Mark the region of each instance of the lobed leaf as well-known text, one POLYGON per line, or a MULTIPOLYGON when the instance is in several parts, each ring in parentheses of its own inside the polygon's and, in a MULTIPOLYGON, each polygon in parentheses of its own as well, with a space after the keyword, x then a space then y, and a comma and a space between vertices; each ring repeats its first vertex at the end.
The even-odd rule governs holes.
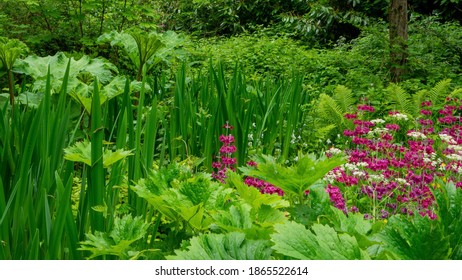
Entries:
POLYGON ((244 233, 234 232, 224 234, 210 234, 200 235, 192 238, 186 251, 176 250, 174 256, 168 256, 167 259, 172 260, 266 260, 270 259, 272 251, 270 247, 270 242, 266 240, 248 240, 244 233))
POLYGON ((295 222, 285 222, 287 223, 275 225, 276 233, 270 237, 274 243, 273 249, 280 254, 300 260, 308 259, 335 260, 341 260, 370 259, 369 255, 360 248, 355 238, 347 234, 338 233, 331 227, 327 225, 314 224, 309 231, 302 225, 295 222))

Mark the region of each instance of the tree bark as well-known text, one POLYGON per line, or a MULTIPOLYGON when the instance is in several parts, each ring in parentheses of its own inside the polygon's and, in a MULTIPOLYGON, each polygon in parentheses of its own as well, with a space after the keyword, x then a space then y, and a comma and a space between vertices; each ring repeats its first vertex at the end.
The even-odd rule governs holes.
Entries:
POLYGON ((407 0, 392 0, 389 9, 389 29, 390 51, 390 59, 391 65, 390 69, 391 79, 392 82, 399 82, 406 71, 406 65, 408 54, 408 19, 407 0))

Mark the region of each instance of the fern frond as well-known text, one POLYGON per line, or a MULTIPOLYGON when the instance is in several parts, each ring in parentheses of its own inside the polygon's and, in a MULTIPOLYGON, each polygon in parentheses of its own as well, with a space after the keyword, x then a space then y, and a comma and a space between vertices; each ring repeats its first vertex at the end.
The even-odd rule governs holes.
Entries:
POLYGON ((429 92, 429 96, 433 104, 437 105, 443 103, 446 97, 448 96, 451 83, 451 79, 446 79, 437 83, 429 92))
POLYGON ((355 100, 353 95, 352 90, 342 85, 338 85, 334 90, 334 93, 333 98, 340 107, 343 113, 349 112, 353 107, 354 109, 355 100))
POLYGON ((412 104, 410 95, 405 92, 407 91, 404 90, 399 86, 395 84, 391 84, 386 90, 387 93, 386 96, 391 106, 390 110, 391 109, 400 111, 402 113, 406 113, 411 114, 413 110, 412 111, 413 106, 412 104))
POLYGON ((455 98, 461 99, 462 97, 462 88, 457 88, 451 92, 450 97, 455 98))
POLYGON ((318 110, 317 110, 319 117, 327 123, 330 124, 334 124, 338 126, 341 126, 344 122, 344 112, 342 109, 333 98, 325 94, 320 94, 319 99, 318 110))
POLYGON ((323 140, 327 138, 327 136, 337 127, 333 124, 329 124, 331 125, 322 126, 318 126, 316 130, 316 135, 317 139, 323 139, 323 140))
POLYGON ((426 90, 420 90, 420 91, 413 95, 412 98, 414 106, 414 110, 413 115, 416 116, 419 114, 421 107, 422 102, 427 101, 428 99, 428 91, 426 90))

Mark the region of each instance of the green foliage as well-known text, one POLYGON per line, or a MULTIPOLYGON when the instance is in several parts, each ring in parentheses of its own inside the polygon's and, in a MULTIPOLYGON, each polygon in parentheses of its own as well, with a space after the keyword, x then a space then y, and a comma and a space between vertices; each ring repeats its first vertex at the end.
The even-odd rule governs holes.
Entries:
MULTIPOLYGON (((411 114, 416 113, 415 111, 415 107, 413 106, 411 96, 404 90, 399 86, 395 84, 391 84, 385 91, 386 91, 385 95, 390 104, 389 107, 390 110, 395 110, 401 112, 399 113, 407 114, 411 114)), ((420 108, 420 103, 419 106, 420 108)))
POLYGON ((310 229, 306 229, 303 225, 293 222, 289 222, 275 226, 277 232, 271 236, 274 243, 273 249, 278 253, 295 259, 304 260, 308 259, 329 260, 353 260, 370 259, 368 253, 360 248, 355 238, 349 234, 343 233, 338 233, 331 227, 327 225, 315 224, 310 229))
POLYGON ((449 90, 451 85, 451 79, 447 79, 440 81, 434 85, 436 86, 429 90, 428 95, 428 96, 432 102, 435 106, 440 106, 444 103, 446 98, 449 94, 449 90))
POLYGON ((362 16, 372 10, 371 1, 207 1, 127 1, 6 1, 0 2, 0 33, 23 39, 41 54, 54 54, 47 57, 32 56, 22 59, 27 49, 20 41, 0 38, 0 69, 10 71, 9 78, 0 73, 0 84, 6 84, 18 102, 0 101, 0 254, 0 259, 82 259, 86 250, 91 258, 163 258, 176 252, 170 259, 268 259, 279 258, 316 259, 420 258, 462 259, 461 241, 460 192, 452 183, 433 192, 438 204, 438 219, 393 217, 388 223, 365 220, 361 214, 344 213, 331 207, 322 178, 329 170, 344 162, 341 158, 321 158, 294 152, 298 150, 321 152, 331 144, 327 139, 352 125, 343 115, 353 111, 358 99, 364 97, 377 108, 377 115, 390 108, 416 116, 423 100, 431 99, 436 108, 443 105, 447 96, 460 98, 460 25, 452 23, 441 23, 435 18, 412 17, 410 28, 409 65, 404 83, 388 86, 388 35, 385 23, 379 22, 362 29, 361 37, 335 40, 347 27, 363 25, 362 16), (217 139, 227 121, 232 125, 239 165, 243 165, 250 154, 257 154, 259 169, 242 168, 245 174, 263 179, 283 189, 286 196, 267 195, 245 185, 239 174, 229 173, 225 185, 212 181, 209 174, 197 171, 210 170, 213 155, 221 145, 217 139), (311 32, 317 28, 319 39, 332 42, 331 49, 307 49, 299 39, 304 36, 281 24, 281 15, 308 26, 318 20, 325 26, 311 26, 311 32), (171 26, 201 35, 242 33, 235 37, 192 40, 176 32, 155 29, 162 19, 165 28, 171 26), (339 29, 339 33, 321 35, 324 27, 339 29), (122 72, 138 78, 137 82, 115 74, 122 72), (73 108, 69 96, 82 105, 84 109, 73 108), (107 55, 114 64, 110 63, 97 55, 107 55), (140 26, 137 30, 125 27, 134 23, 140 26), (55 51, 79 52, 74 56, 55 51), (178 61, 188 61, 181 68, 178 61), (156 13, 158 8, 168 13, 156 13))
POLYGON ((274 232, 274 224, 282 223, 288 219, 283 211, 289 204, 281 197, 272 195, 262 194, 256 189, 245 185, 241 177, 233 172, 228 172, 227 185, 236 189, 237 193, 229 203, 228 207, 218 211, 212 215, 213 221, 211 229, 216 232, 240 232, 245 233, 247 239, 268 239, 270 234, 274 232))
POLYGON ((443 24, 438 17, 425 17, 413 14, 409 24, 409 58, 408 65, 409 69, 406 79, 403 83, 406 88, 410 88, 415 92, 417 86, 421 83, 428 85, 433 85, 445 79, 450 79, 458 85, 461 83, 460 76, 461 54, 462 49, 458 43, 462 37, 462 31, 460 27, 460 23, 450 21, 443 24))
POLYGON ((352 90, 342 85, 339 85, 335 87, 332 97, 323 93, 319 94, 319 98, 312 114, 316 117, 315 128, 319 139, 326 140, 329 136, 333 139, 333 135, 341 134, 346 129, 351 127, 352 123, 344 117, 345 114, 354 111, 354 107, 356 102, 353 95, 352 90))
POLYGON ((272 251, 268 240, 248 240, 243 233, 233 232, 226 234, 205 234, 194 237, 190 240, 190 244, 187 248, 187 250, 175 250, 176 255, 167 257, 167 259, 176 260, 267 260, 271 258, 272 251))
POLYGON ((259 178, 272 184, 282 189, 287 195, 296 197, 300 201, 304 201, 305 191, 309 190, 333 168, 343 163, 344 159, 338 156, 329 158, 325 157, 317 158, 313 155, 307 155, 299 153, 297 162, 291 166, 286 167, 278 163, 274 157, 264 155, 255 159, 259 168, 241 167, 240 169, 245 175, 259 178))
POLYGON ((279 196, 271 195, 267 194, 263 194, 255 188, 251 188, 243 183, 242 178, 238 174, 234 173, 228 173, 228 177, 226 183, 231 187, 235 188, 239 196, 240 200, 250 205, 253 209, 258 209, 262 206, 265 205, 269 206, 274 209, 284 209, 289 206, 289 202, 279 196))
POLYGON ((116 217, 114 221, 114 225, 112 229, 109 233, 97 231, 93 234, 88 232, 86 235, 87 240, 83 241, 79 250, 88 251, 92 254, 88 257, 91 259, 101 256, 111 255, 116 256, 120 259, 136 259, 143 255, 143 251, 136 251, 135 242, 145 237, 149 224, 145 223, 141 217, 136 217, 134 218, 130 215, 124 215, 122 218, 116 217))
POLYGON ((36 55, 32 55, 18 62, 14 69, 14 72, 30 76, 33 80, 32 91, 37 92, 44 91, 47 74, 46 69, 50 68, 51 82, 53 93, 59 92, 63 81, 63 77, 70 62, 69 76, 67 84, 66 92, 71 93, 75 91, 84 96, 88 94, 92 85, 93 80, 97 78, 100 83, 105 84, 109 83, 114 77, 114 73, 118 72, 117 68, 112 64, 101 58, 92 58, 84 56, 77 60, 67 57, 64 53, 60 52, 53 56, 39 57, 36 55))
POLYGON ((37 53, 41 55, 49 55, 61 51, 98 53, 105 52, 94 44, 95 39, 105 32, 116 30, 120 31, 130 26, 137 26, 148 29, 156 29, 160 23, 158 13, 154 1, 146 1, 138 2, 121 0, 109 1, 105 0, 67 1, 42 0, 38 1, 19 0, 21 1, 5 0, 0 3, 0 26, 4 27, 0 32, 0 36, 14 37, 23 40, 37 53))
POLYGON ((226 209, 226 205, 232 190, 219 185, 218 183, 212 182, 210 176, 203 173, 197 173, 192 176, 192 172, 175 164, 173 164, 154 172, 148 178, 139 180, 136 185, 132 186, 132 190, 140 197, 144 199, 155 209, 161 213, 172 222, 180 223, 191 226, 194 230, 201 231, 206 231, 212 222, 210 216, 219 210, 226 209), (179 177, 170 177, 174 174, 179 177))
POLYGON ((337 40, 340 36, 352 38, 357 37, 359 27, 366 25, 368 23, 368 19, 365 14, 359 11, 356 7, 359 1, 301 1, 306 3, 305 9, 298 10, 282 15, 283 22, 293 27, 299 35, 305 37, 307 41, 312 44, 319 43, 328 43, 337 40))
MULTIPOLYGON (((168 31, 163 33, 151 32, 147 33, 139 30, 134 29, 128 32, 123 32, 111 31, 100 36, 97 41, 100 44, 105 43, 109 43, 117 53, 117 47, 121 47, 124 51, 124 55, 128 57, 131 63, 130 67, 136 74, 137 80, 141 80, 144 65, 146 68, 146 73, 150 73, 154 70, 158 71, 162 67, 172 67, 185 58, 186 54, 183 49, 183 45, 187 44, 187 39, 183 36, 178 34, 173 31, 168 31)), ((176 70, 170 70, 174 72, 176 70)))
POLYGON ((462 207, 462 190, 456 187, 453 182, 443 183, 441 181, 443 188, 434 190, 433 191, 438 207, 437 214, 445 239, 448 239, 450 249, 448 250, 450 259, 458 260, 462 260, 462 238, 459 233, 462 228, 462 214, 460 210, 462 207))
MULTIPOLYGON (((78 142, 68 148, 64 149, 64 159, 75 162, 81 162, 89 166, 92 166, 91 155, 91 143, 86 138, 84 141, 78 142)), ((107 168, 119 161, 124 159, 129 156, 134 154, 132 152, 120 149, 113 151, 107 148, 103 152, 103 164, 104 168, 107 168)))
POLYGON ((14 101, 14 90, 12 70, 13 67, 19 57, 27 52, 27 47, 21 41, 14 39, 11 40, 0 36, 0 78, 3 74, 3 70, 7 75, 7 81, 9 92, 10 104, 13 105, 14 101))
POLYGON ((324 185, 320 184, 316 184, 310 189, 309 198, 309 204, 298 204, 292 205, 286 209, 290 215, 291 220, 309 227, 316 223, 320 223, 329 218, 332 210, 330 201, 329 196, 326 191, 324 185))
POLYGON ((418 215, 411 219, 401 216, 394 216, 390 218, 387 225, 379 236, 386 249, 393 253, 399 259, 424 260, 432 259, 434 260, 438 259, 443 260, 449 258, 449 242, 444 233, 438 225, 436 221, 431 221, 429 218, 418 215))
POLYGON ((16 39, 11 39, 0 37, 0 69, 10 71, 13 67, 17 59, 24 55, 29 51, 26 45, 20 41, 16 39))
POLYGON ((268 0, 246 1, 218 0, 211 1, 207 0, 188 1, 186 0, 166 1, 158 1, 163 18, 162 19, 168 29, 177 29, 202 36, 230 35, 239 33, 247 30, 251 30, 257 26, 268 26, 280 22, 279 14, 299 9, 303 9, 304 5, 301 1, 290 1, 268 0))
POLYGON ((210 60, 215 61, 221 61, 228 73, 232 71, 237 61, 244 70, 250 80, 256 80, 266 77, 276 78, 292 76, 293 72, 307 74, 311 72, 317 61, 316 56, 317 51, 309 50, 298 42, 288 37, 280 36, 274 36, 264 31, 251 34, 243 34, 229 38, 220 38, 198 39, 191 50, 192 59, 196 68, 199 61, 202 68, 208 66, 210 60))
MULTIPOLYGON (((12 104, 13 109, 5 104, 0 107, 0 115, 2 119, 0 123, 0 163, 2 167, 0 175, 0 229, 2 245, 0 251, 0 259, 63 259, 82 258, 75 248, 78 242, 77 230, 72 218, 72 212, 70 200, 70 192, 72 184, 73 167, 65 164, 63 160, 63 150, 74 138, 69 134, 70 116, 70 110, 68 96, 63 90, 57 99, 51 101, 51 83, 49 74, 47 80, 43 100, 36 109, 26 108, 22 109, 16 104, 12 104)), ((67 82, 67 77, 63 77, 63 83, 67 82)))

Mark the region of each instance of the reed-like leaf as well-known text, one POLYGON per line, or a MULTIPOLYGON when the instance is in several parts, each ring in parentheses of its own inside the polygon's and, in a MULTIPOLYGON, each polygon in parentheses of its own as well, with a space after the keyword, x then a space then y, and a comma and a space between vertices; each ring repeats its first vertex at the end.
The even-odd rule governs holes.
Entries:
MULTIPOLYGON (((94 88, 91 115, 91 165, 89 182, 88 187, 89 203, 89 208, 91 209, 94 207, 104 205, 104 194, 106 193, 105 182, 105 176, 103 164, 103 150, 104 128, 102 125, 102 113, 101 109, 98 82, 96 79, 94 82, 94 88)), ((102 213, 90 209, 90 226, 93 231, 104 231, 104 221, 102 213)))

